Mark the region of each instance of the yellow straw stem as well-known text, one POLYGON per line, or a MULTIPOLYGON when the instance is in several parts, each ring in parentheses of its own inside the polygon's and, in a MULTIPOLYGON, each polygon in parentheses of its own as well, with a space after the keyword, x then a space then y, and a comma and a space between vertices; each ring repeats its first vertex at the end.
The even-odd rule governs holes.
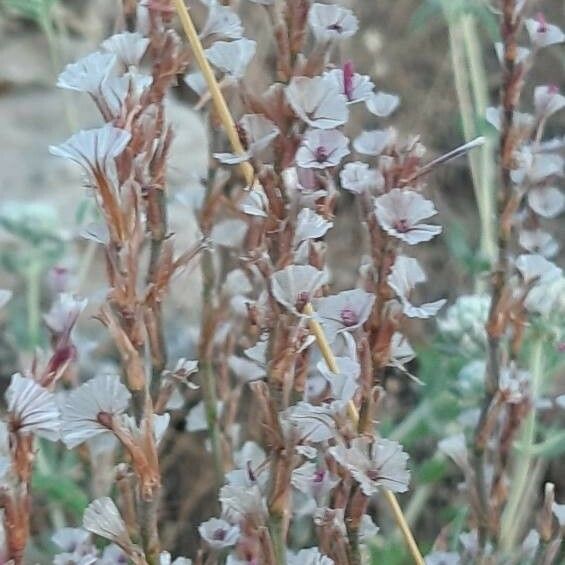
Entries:
MULTIPOLYGON (((183 0, 174 0, 175 7, 179 16, 184 31, 192 49, 194 56, 207 84, 209 92, 219 117, 223 125, 233 150, 235 154, 241 155, 246 152, 240 140, 235 124, 228 107, 212 69, 207 59, 201 42, 193 22, 183 0)), ((254 176, 253 168, 249 162, 245 161, 240 164, 242 173, 247 184, 251 188, 253 184, 254 176)))
MULTIPOLYGON (((238 136, 235 124, 223 95, 205 55, 203 48, 189 13, 183 0, 173 0, 185 33, 193 51, 196 60, 207 83, 210 95, 226 132, 234 153, 242 155, 245 151, 238 136)), ((392 492, 384 490, 385 496, 392 510, 395 520, 403 535, 414 562, 418 565, 424 565, 424 559, 420 553, 412 533, 395 496, 392 492)), ((312 306, 309 302, 304 309, 304 313, 309 316, 309 328, 315 338, 328 367, 336 375, 339 371, 335 358, 322 328, 318 322, 313 318, 314 311, 312 306)), ((242 162, 240 166, 247 184, 251 187, 253 183, 254 175, 253 169, 248 162, 242 162)), ((359 415, 356 407, 351 400, 348 405, 348 415, 355 424, 359 421, 359 415)))
MULTIPOLYGON (((396 497, 392 492, 382 488, 386 500, 389 505, 395 520, 404 538, 409 551, 414 561, 418 565, 424 565, 425 563, 412 533, 396 497)), ((335 357, 328 342, 322 327, 319 323, 313 316, 315 312, 311 304, 307 303, 303 311, 309 317, 308 324, 310 330, 315 337, 319 348, 328 367, 332 372, 337 374, 339 371, 335 357)), ((348 404, 348 414, 351 420, 357 425, 359 418, 358 410, 352 400, 348 404)))

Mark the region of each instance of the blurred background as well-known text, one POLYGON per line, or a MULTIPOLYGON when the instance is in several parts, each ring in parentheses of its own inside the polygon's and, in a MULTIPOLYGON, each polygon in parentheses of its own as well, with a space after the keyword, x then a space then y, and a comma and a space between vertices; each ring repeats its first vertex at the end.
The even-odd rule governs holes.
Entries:
MULTIPOLYGON (((49 155, 47 146, 59 143, 77 130, 100 126, 97 111, 87 96, 55 88, 57 76, 66 64, 96 49, 102 40, 121 28, 121 4, 113 0, 0 0, 0 286, 16 290, 8 315, 0 321, 0 385, 4 390, 12 373, 28 364, 45 339, 38 321, 63 276, 67 287, 91 298, 104 291, 103 258, 79 235, 94 213, 77 168, 49 155)), ((494 132, 483 118, 486 106, 497 105, 499 66, 492 45, 498 38, 497 18, 486 0, 359 0, 345 3, 358 15, 362 29, 336 53, 336 63, 352 59, 358 72, 370 75, 378 89, 400 95, 402 105, 390 121, 403 135, 419 134, 432 158, 478 135, 488 135, 494 147, 494 132)), ((391 375, 388 385, 394 393, 389 425, 407 423, 395 438, 403 441, 415 460, 426 461, 417 474, 424 489, 408 511, 419 539, 429 546, 443 523, 457 515, 453 493, 456 483, 444 461, 433 457, 443 426, 457 415, 450 396, 432 408, 421 399, 447 389, 466 359, 439 355, 433 332, 424 325, 409 328, 420 355, 416 375, 427 384, 427 392, 391 375)), ((445 235, 418 251, 431 279, 427 294, 451 299, 485 284, 489 245, 482 240, 476 195, 497 180, 494 165, 488 158, 469 165, 467 158, 448 164, 430 178, 429 188, 445 227, 445 235)), ((183 432, 184 414, 177 415, 178 428, 167 435, 163 464, 167 499, 162 518, 164 544, 176 552, 191 554, 196 525, 216 512, 203 438, 183 432)), ((186 248, 199 237, 195 215, 208 165, 208 134, 202 118, 191 109, 196 100, 182 81, 169 98, 168 117, 176 130, 169 173, 171 224, 179 251, 186 248)), ((56 526, 79 523, 82 510, 91 496, 106 492, 112 464, 101 461, 89 493, 80 487, 85 467, 78 466, 75 455, 48 454, 35 479, 34 528, 39 540, 56 526)), ((346 194, 339 202, 335 226, 329 237, 329 263, 333 267, 336 289, 350 288, 355 282, 362 236, 352 202, 346 194)), ((198 268, 177 281, 168 309, 168 333, 178 356, 194 357, 194 324, 201 308, 198 268)), ((257 40, 260 48, 246 80, 256 88, 262 86, 271 62, 264 15, 254 4, 241 0, 240 9, 246 36, 257 40)), ((88 377, 112 356, 95 342, 102 328, 86 314, 78 327, 84 353, 80 376, 88 377)), ((559 81, 564 85, 565 52, 560 48, 546 50, 540 55, 522 106, 529 110, 533 85, 559 81)), ((565 2, 558 0, 536 2, 549 20, 563 25, 565 2)), ((565 488, 559 449, 548 464, 547 477, 565 488)), ((360 111, 350 133, 383 126, 360 111)), ((564 112, 552 119, 547 138, 563 133, 564 112)), ((198 23, 206 13, 197 0, 190 0, 198 23)), ((397 547, 393 545, 380 551, 394 564, 397 547)), ((565 390, 565 382, 557 383, 556 390, 565 390)))

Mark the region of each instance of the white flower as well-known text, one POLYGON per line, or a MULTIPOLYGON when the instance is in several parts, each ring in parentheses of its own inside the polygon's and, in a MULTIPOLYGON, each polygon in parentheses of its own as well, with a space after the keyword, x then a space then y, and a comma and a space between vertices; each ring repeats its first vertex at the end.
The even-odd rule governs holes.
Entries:
POLYGON ((101 43, 104 49, 109 52, 115 54, 125 67, 134 66, 138 66, 146 51, 151 41, 137 32, 128 32, 126 31, 112 36, 101 43))
POLYGON ((524 280, 525 284, 532 284, 541 285, 550 283, 558 279, 562 273, 561 269, 541 255, 537 254, 522 254, 515 260, 516 267, 520 272, 524 280))
POLYGON ((236 218, 234 219, 225 219, 215 224, 210 234, 210 238, 215 245, 227 247, 227 248, 238 249, 242 247, 248 228, 247 222, 236 218))
MULTIPOLYGON (((514 112, 513 124, 516 129, 523 130, 530 130, 534 124, 535 119, 530 113, 514 112)), ((502 115, 503 111, 501 106, 496 107, 488 107, 486 111, 485 117, 488 122, 499 131, 501 130, 502 115)))
POLYGON ((82 299, 70 293, 61 293, 57 296, 57 300, 53 303, 49 312, 44 315, 44 321, 51 332, 56 335, 66 334, 70 333, 82 311, 84 310, 87 304, 87 299, 82 299))
POLYGON ((322 238, 333 225, 333 222, 326 219, 309 208, 303 208, 299 213, 297 218, 293 244, 296 247, 306 240, 322 238))
POLYGON ((73 554, 73 553, 82 554, 90 552, 93 548, 90 533, 84 529, 78 528, 62 527, 64 528, 59 529, 52 535, 51 539, 63 552, 73 554))
POLYGON ((184 557, 177 557, 173 561, 169 552, 163 551, 160 555, 159 565, 192 565, 192 560, 188 558, 184 557))
POLYGON ((356 438, 351 441, 351 447, 347 448, 341 445, 329 449, 330 453, 340 465, 347 469, 358 483, 366 496, 371 496, 377 492, 380 486, 394 492, 407 492, 410 478, 410 473, 406 468, 408 457, 399 443, 382 438, 373 443, 367 438, 356 438))
POLYGON ((315 300, 315 310, 326 333, 329 342, 332 343, 340 332, 353 331, 362 326, 367 320, 372 310, 375 298, 374 294, 368 293, 361 289, 354 289, 341 292, 335 295, 325 297, 315 300))
POLYGON ((331 129, 344 124, 348 118, 347 98, 340 93, 334 81, 328 78, 318 76, 313 78, 298 76, 292 78, 290 84, 286 87, 285 92, 288 102, 298 117, 314 128, 331 129))
POLYGON ((265 368, 250 360, 233 355, 228 358, 228 365, 232 371, 241 382, 250 382, 262 379, 266 376, 266 372, 265 368))
POLYGON ((429 554, 425 557, 425 565, 461 565, 461 559, 458 553, 452 552, 436 551, 429 554))
POLYGON ((549 233, 539 229, 533 230, 522 230, 519 234, 519 244, 525 249, 531 253, 539 254, 547 258, 551 258, 555 256, 559 249, 559 245, 553 236, 549 233))
POLYGON ((242 38, 231 42, 219 41, 215 42, 211 47, 205 50, 206 57, 210 62, 220 70, 236 79, 240 79, 244 76, 247 67, 256 52, 256 42, 246 38, 242 38))
POLYGON ((83 528, 88 531, 113 542, 120 546, 130 556, 134 550, 134 546, 128 534, 126 526, 114 502, 108 497, 102 497, 91 502, 84 512, 83 517, 83 528))
POLYGON ((553 175, 562 176, 565 160, 560 155, 548 153, 533 152, 530 146, 526 146, 514 154, 514 158, 518 163, 518 167, 511 172, 513 182, 520 184, 526 177, 532 185, 543 181, 553 175))
POLYGON ((302 549, 295 554, 287 553, 287 565, 333 565, 334 561, 330 558, 322 554, 316 546, 308 549, 302 549))
POLYGON ((433 216, 438 213, 432 202, 426 199, 420 194, 410 190, 394 188, 389 192, 375 199, 375 211, 380 227, 389 234, 411 245, 430 240, 442 231, 442 226, 418 223, 422 220, 433 216))
POLYGON ((420 266, 416 259, 403 256, 398 256, 390 274, 387 279, 390 287, 394 290, 401 302, 403 307, 403 311, 406 316, 412 318, 421 318, 425 319, 434 316, 445 303, 447 301, 443 299, 430 303, 426 303, 419 306, 412 305, 408 297, 417 284, 425 282, 427 279, 424 272, 420 266))
MULTIPOLYGON (((185 423, 185 427, 186 431, 193 432, 208 430, 208 426, 206 414, 206 406, 203 400, 201 401, 193 407, 186 416, 185 423)), ((220 414, 222 410, 223 404, 221 401, 217 401, 216 408, 217 413, 220 414)))
POLYGON ((330 440, 336 433, 336 426, 332 411, 327 405, 323 405, 317 406, 301 401, 284 411, 281 415, 282 418, 297 427, 300 432, 301 440, 314 443, 330 440))
POLYGON ((347 104, 353 104, 365 100, 371 96, 374 86, 369 76, 356 73, 353 72, 353 68, 352 63, 348 62, 343 65, 343 69, 334 69, 323 74, 323 76, 333 81, 335 84, 339 93, 343 94, 347 100, 347 104))
POLYGON ((198 96, 202 96, 208 90, 208 86, 206 81, 204 77, 200 71, 194 71, 186 74, 183 79, 186 85, 194 91, 198 96))
POLYGON ((555 44, 565 42, 565 35, 559 27, 555 25, 547 23, 542 14, 539 14, 537 19, 526 19, 525 25, 531 40, 532 44, 538 48, 543 48, 555 44))
POLYGON ((291 477, 291 482, 292 486, 305 495, 314 498, 319 505, 325 503, 331 491, 339 482, 339 478, 331 474, 329 470, 312 462, 307 462, 293 470, 291 477))
POLYGON ((220 4, 211 4, 209 10, 208 17, 204 26, 199 34, 200 38, 205 38, 214 35, 229 39, 241 39, 243 32, 243 27, 239 16, 228 6, 224 6, 220 4))
POLYGON ((133 67, 130 71, 119 77, 115 76, 110 77, 103 83, 101 91, 102 96, 112 116, 118 117, 122 112, 126 98, 130 100, 130 104, 137 104, 143 94, 151 85, 154 77, 137 72, 133 67))
POLYGON ((117 61, 117 57, 112 53, 104 53, 97 52, 90 54, 74 63, 68 64, 58 78, 57 87, 88 93, 95 97, 99 95, 102 83, 110 76, 115 69, 117 61))
POLYGON ((396 95, 383 92, 377 92, 368 97, 365 101, 368 111, 379 117, 388 117, 397 109, 400 103, 400 98, 396 95))
POLYGON ((321 42, 325 42, 337 39, 341 39, 353 36, 357 32, 359 25, 357 17, 350 10, 334 4, 326 4, 314 3, 311 7, 308 16, 308 22, 317 41, 321 42))
POLYGON ((340 173, 341 186, 345 189, 356 194, 361 194, 366 191, 371 193, 380 191, 384 185, 384 178, 382 174, 379 170, 369 168, 369 164, 358 161, 354 161, 346 164, 340 173))
POLYGON ((219 499, 221 506, 223 516, 232 523, 237 523, 250 516, 264 517, 266 513, 266 509, 265 502, 260 490, 256 485, 252 486, 240 486, 227 484, 220 489, 219 499))
POLYGON ((26 434, 32 433, 53 441, 58 441, 60 433, 60 414, 53 394, 32 379, 24 377, 16 372, 11 379, 10 385, 6 391, 7 409, 9 416, 11 429, 18 433, 26 434))
POLYGON ((201 536, 209 545, 213 550, 220 550, 235 545, 240 537, 240 531, 239 526, 232 525, 222 519, 212 518, 198 526, 198 530, 201 536))
POLYGON ((559 504, 554 502, 552 506, 552 509, 553 513, 557 519, 560 526, 563 527, 565 526, 565 504, 559 504))
POLYGON ((326 273, 310 265, 292 265, 275 272, 272 277, 272 290, 274 298, 283 306, 296 313, 302 310, 302 309, 307 302, 311 301, 318 289, 326 282, 327 278, 326 273))
POLYGON ((5 289, 0 289, 0 308, 2 308, 9 302, 13 295, 12 291, 5 289))
POLYGON ((230 153, 215 153, 214 157, 226 164, 237 164, 249 159, 251 157, 257 157, 262 151, 266 149, 269 145, 280 133, 279 128, 271 121, 260 114, 245 114, 239 122, 244 134, 247 150, 242 154, 237 155, 230 153))
POLYGON ((390 366, 398 367, 402 367, 407 363, 414 359, 415 353, 407 338, 399 332, 395 332, 392 337, 390 349, 390 366))
POLYGON ((262 187, 258 187, 251 191, 247 192, 241 203, 241 210, 248 215, 266 218, 268 217, 267 211, 269 207, 267 198, 262 187))
POLYGON ((329 368, 324 360, 319 361, 316 367, 330 386, 333 398, 340 403, 349 402, 354 396, 359 386, 358 380, 360 373, 360 367, 359 363, 347 357, 336 357, 336 362, 338 369, 338 373, 333 373, 329 368))
POLYGON ((559 91, 559 87, 555 85, 545 85, 536 87, 534 93, 534 102, 536 113, 539 116, 547 117, 565 108, 565 96, 561 95, 559 91))
POLYGON ((108 426, 112 418, 121 415, 127 409, 131 395, 127 389, 120 381, 120 377, 116 375, 102 375, 93 378, 74 390, 69 394, 63 410, 62 418, 63 422, 62 429, 62 437, 65 444, 70 449, 94 437, 109 431, 108 426))
POLYGON ((94 175, 107 174, 114 159, 122 153, 131 139, 131 134, 123 129, 116 128, 110 125, 106 125, 100 128, 80 131, 58 146, 50 146, 49 150, 51 154, 71 160, 80 165, 88 173, 94 175))
POLYGON ((304 135, 301 145, 296 154, 296 162, 299 167, 322 169, 337 166, 344 157, 349 154, 348 143, 348 138, 342 134, 339 130, 333 129, 328 130, 316 129, 310 129, 304 135))
POLYGON ((360 154, 374 156, 379 155, 396 140, 396 132, 392 127, 385 130, 377 130, 363 131, 353 142, 354 149, 360 154))
POLYGON ((528 204, 532 210, 541 216, 547 218, 554 218, 561 214, 565 208, 565 197, 561 191, 556 187, 550 186, 544 186, 531 189, 527 195, 528 204))

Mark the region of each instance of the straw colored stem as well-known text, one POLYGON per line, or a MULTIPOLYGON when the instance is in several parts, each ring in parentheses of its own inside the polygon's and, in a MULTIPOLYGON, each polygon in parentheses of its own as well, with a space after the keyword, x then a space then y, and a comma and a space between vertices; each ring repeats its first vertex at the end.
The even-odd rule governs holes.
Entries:
MULTIPOLYGON (((414 537, 394 493, 383 489, 384 494, 398 526, 401 531, 408 549, 414 561, 417 565, 424 565, 424 560, 420 552, 414 537)), ((315 337, 319 348, 329 369, 334 373, 338 373, 338 367, 334 356, 321 325, 313 318, 314 310, 311 304, 307 303, 303 311, 309 318, 308 326, 310 330, 315 337)), ((352 400, 348 404, 348 413, 352 421, 357 423, 359 419, 358 411, 352 400)))
MULTIPOLYGON (((209 64, 200 40, 193 22, 183 0, 174 0, 175 7, 179 16, 184 31, 192 49, 194 56, 207 84, 209 92, 219 117, 223 125, 231 145, 236 154, 243 154, 245 151, 238 135, 235 124, 219 85, 209 64)), ((253 183, 254 173, 251 165, 245 161, 239 165, 243 175, 247 184, 251 187, 253 183)))

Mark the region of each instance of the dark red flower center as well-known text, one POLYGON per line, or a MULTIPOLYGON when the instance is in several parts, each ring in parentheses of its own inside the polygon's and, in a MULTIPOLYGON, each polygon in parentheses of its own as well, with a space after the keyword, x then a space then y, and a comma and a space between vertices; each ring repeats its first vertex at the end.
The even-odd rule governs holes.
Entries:
POLYGON ((332 31, 336 31, 339 33, 341 33, 343 31, 343 27, 337 22, 335 22, 327 27, 327 29, 332 31))
POLYGON ((324 469, 320 469, 315 471, 313 479, 313 482, 318 483, 319 483, 323 482, 325 475, 325 471, 324 469))
POLYGON ((322 163, 323 163, 328 159, 329 153, 327 149, 323 146, 318 146, 320 147, 317 147, 314 153, 317 162, 322 163))
POLYGON ((547 21, 543 13, 539 12, 536 16, 536 20, 538 23, 537 33, 546 33, 549 29, 547 21))
POLYGON ((395 222, 394 227, 399 233, 405 233, 409 231, 410 227, 408 221, 405 219, 400 219, 395 222))
POLYGON ((221 541, 225 540, 227 534, 226 530, 222 528, 218 528, 218 529, 214 531, 212 537, 214 540, 221 541))
POLYGON ((353 98, 353 87, 354 67, 352 61, 346 61, 343 66, 343 84, 344 94, 350 102, 353 98))

